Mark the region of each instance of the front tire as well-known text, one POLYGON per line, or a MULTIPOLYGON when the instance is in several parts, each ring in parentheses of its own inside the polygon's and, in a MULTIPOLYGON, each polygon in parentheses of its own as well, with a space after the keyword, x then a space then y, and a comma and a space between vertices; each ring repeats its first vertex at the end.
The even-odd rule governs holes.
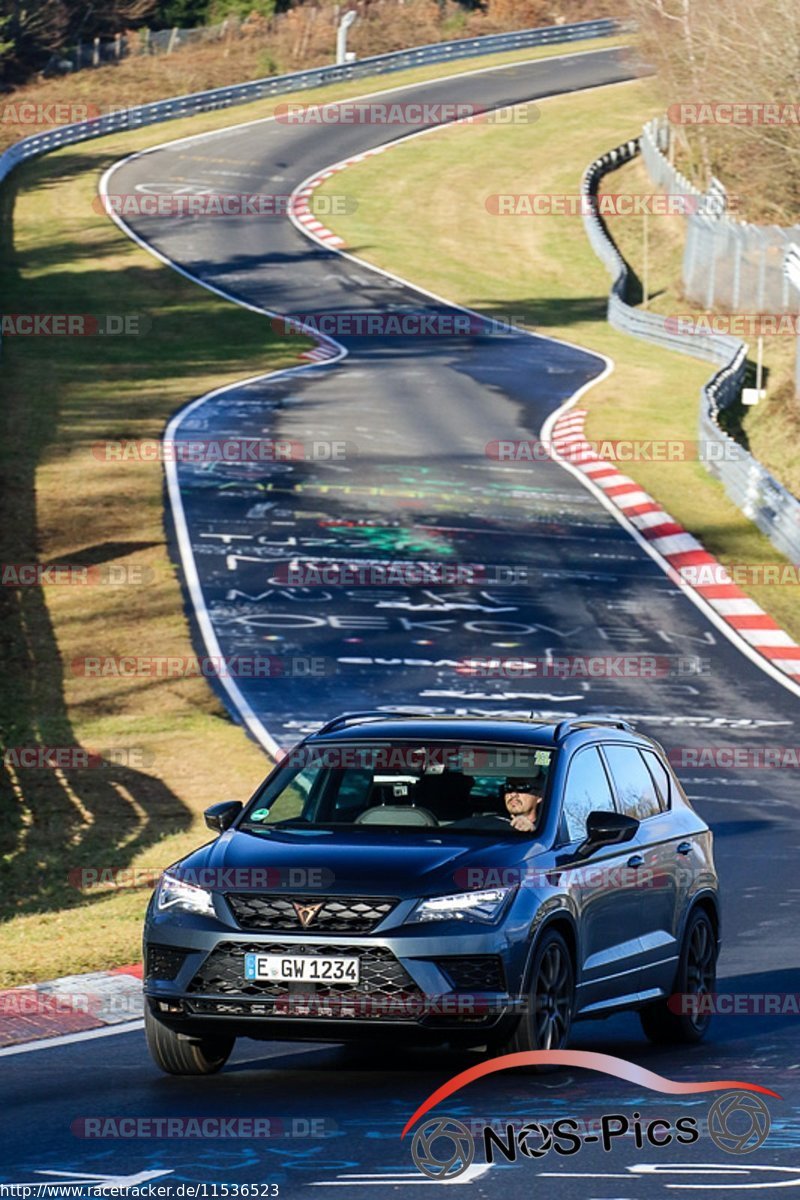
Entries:
POLYGON ((185 1076, 206 1075, 216 1073, 223 1067, 234 1047, 235 1039, 230 1036, 189 1041, 183 1038, 157 1020, 146 1001, 144 1014, 146 1039, 150 1054, 155 1064, 166 1074, 185 1076))
MULTIPOLYGON (((554 930, 543 934, 536 948, 531 969, 526 1010, 522 1015, 516 1030, 504 1048, 506 1053, 527 1051, 563 1049, 567 1044, 574 1010, 575 974, 571 954, 564 938, 554 930)), ((536 1071, 549 1071, 553 1067, 536 1067, 536 1071)))
POLYGON ((688 1012, 673 1012, 667 999, 660 1000, 642 1009, 639 1014, 643 1031, 650 1040, 659 1044, 696 1044, 704 1038, 711 1020, 710 1011, 701 1011, 703 998, 712 996, 715 990, 717 949, 716 937, 712 923, 707 913, 700 908, 690 916, 684 935, 674 989, 678 996, 689 998, 688 1012), (691 1011, 692 1000, 698 1005, 696 1012, 691 1011))

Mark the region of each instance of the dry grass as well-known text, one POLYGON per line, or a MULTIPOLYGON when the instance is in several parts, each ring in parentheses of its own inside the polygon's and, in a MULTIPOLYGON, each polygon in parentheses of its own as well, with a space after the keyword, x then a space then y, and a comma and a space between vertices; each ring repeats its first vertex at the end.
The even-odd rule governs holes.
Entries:
MULTIPOLYGON (((763 385, 768 393, 763 401, 752 407, 736 406, 723 415, 724 426, 795 495, 800 496, 800 455, 796 452, 800 433, 800 406, 794 387, 796 339, 785 334, 763 338, 763 385)), ((683 217, 648 217, 649 309, 665 316, 676 315, 702 316, 702 310, 682 297, 681 272, 685 227, 683 217)), ((641 303, 643 287, 643 217, 614 217, 608 219, 608 228, 632 271, 630 303, 641 303)), ((641 162, 636 160, 610 175, 603 190, 641 195, 653 192, 653 186, 641 162)), ((755 386, 756 368, 756 339, 750 339, 749 352, 748 385, 755 386)))
MULTIPOLYGON (((609 278, 591 249, 578 216, 496 217, 485 211, 488 193, 528 193, 533 179, 538 194, 577 194, 584 167, 597 155, 635 135, 660 106, 651 81, 639 82, 538 103, 542 114, 535 125, 458 126, 412 140, 348 169, 348 191, 358 199, 358 211, 332 222, 356 254, 439 294, 495 317, 515 316, 519 323, 607 355, 615 361, 614 373, 586 394, 590 439, 696 440, 700 388, 710 374, 709 365, 620 334, 605 321, 609 278)), ((635 462, 624 469, 725 563, 782 563, 786 561, 729 499, 700 462, 635 462)), ((800 618, 792 588, 772 585, 745 589, 799 640, 800 618)), ((663 245, 655 236, 652 219, 651 289, 661 291, 675 272, 674 248, 675 226, 665 224, 663 245)), ((625 237, 635 261, 642 231, 631 222, 625 237)), ((632 180, 619 174, 608 179, 608 191, 634 190, 632 180)))
MULTIPOLYGON (((103 465, 92 453, 92 444, 107 437, 159 437, 170 414, 211 387, 292 361, 302 347, 295 336, 286 345, 275 338, 266 322, 193 286, 140 250, 92 208, 98 174, 123 155, 162 140, 270 115, 274 104, 263 102, 69 148, 16 171, 2 188, 5 239, 0 274, 5 312, 140 312, 153 322, 148 336, 82 340, 6 338, 0 374, 0 563, 69 562, 140 570, 146 582, 141 586, 3 589, 0 730, 3 746, 80 746, 103 753, 103 767, 55 771, 30 768, 0 771, 0 913, 0 986, 118 965, 139 958, 141 921, 154 873, 207 838, 201 810, 216 799, 248 796, 268 766, 263 754, 230 719, 208 685, 201 680, 112 682, 81 677, 70 665, 85 653, 192 652, 179 579, 166 549, 162 471, 157 464, 103 465), (81 869, 123 872, 114 892, 75 887, 81 869)), ((451 73, 562 52, 553 48, 452 64, 451 73)), ((371 80, 302 94, 319 101, 369 92, 371 80)), ((374 86, 397 86, 447 72, 429 67, 375 82, 374 86)))
POLYGON ((161 465, 104 463, 93 454, 93 444, 107 437, 160 438, 166 417, 192 397, 227 381, 294 361, 299 347, 276 339, 267 322, 193 287, 140 250, 92 208, 96 169, 112 159, 94 151, 48 159, 17 174, 5 195, 15 237, 5 245, 1 277, 8 312, 146 313, 153 326, 145 336, 3 339, 0 558, 5 563, 65 563, 125 570, 144 582, 3 589, 3 672, 0 707, 3 747, 84 747, 101 753, 100 766, 57 769, 8 765, 0 777, 2 823, 0 980, 10 983, 137 958, 138 924, 149 890, 149 868, 161 868, 204 838, 201 809, 220 798, 249 795, 268 765, 262 752, 246 739, 203 680, 107 679, 82 676, 72 664, 86 655, 192 654, 180 585, 166 549, 161 465), (76 886, 75 872, 84 869, 132 872, 123 894, 96 899, 76 886))

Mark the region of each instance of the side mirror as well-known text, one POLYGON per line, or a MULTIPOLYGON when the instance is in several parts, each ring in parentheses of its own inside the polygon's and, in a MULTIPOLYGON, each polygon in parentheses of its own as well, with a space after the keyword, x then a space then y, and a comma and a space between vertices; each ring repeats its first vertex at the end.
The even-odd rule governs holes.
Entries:
POLYGON ((228 829, 235 819, 242 812, 243 804, 239 801, 224 801, 211 806, 204 811, 205 822, 208 828, 220 834, 228 829))
POLYGON ((601 846, 610 845, 627 842, 634 837, 639 827, 639 821, 633 817, 613 811, 593 811, 588 814, 586 822, 586 839, 579 848, 579 853, 584 855, 601 846))

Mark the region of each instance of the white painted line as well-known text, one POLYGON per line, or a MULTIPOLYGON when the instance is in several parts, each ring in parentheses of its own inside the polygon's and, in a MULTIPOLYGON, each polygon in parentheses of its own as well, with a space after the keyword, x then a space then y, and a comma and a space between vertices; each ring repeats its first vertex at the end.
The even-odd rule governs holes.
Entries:
MULTIPOLYGON (((760 655, 713 609, 700 592, 678 575, 670 564, 647 539, 643 537, 621 509, 641 504, 652 503, 652 497, 642 491, 631 493, 612 501, 586 472, 568 462, 556 452, 555 460, 583 484, 618 523, 706 617, 709 622, 758 668, 795 696, 800 697, 800 684, 789 678, 771 662, 760 655)), ((559 339, 515 327, 518 331, 543 341, 548 340, 593 354, 605 364, 602 372, 582 386, 566 401, 547 418, 542 427, 540 437, 544 442, 552 441, 553 431, 558 421, 576 414, 575 404, 589 389, 608 377, 614 371, 614 361, 608 356, 564 339, 559 339)), ((391 279, 410 289, 456 309, 484 319, 483 315, 462 305, 456 304, 398 275, 380 268, 342 249, 331 250, 359 266, 385 278, 391 279)), ((107 182, 114 170, 124 162, 148 153, 153 153, 170 146, 207 139, 258 124, 274 121, 274 115, 243 122, 217 130, 211 130, 158 144, 127 158, 112 166, 103 178, 103 183, 107 182)), ((199 285, 219 294, 248 309, 259 310, 194 276, 143 241, 113 213, 109 213, 111 217, 131 238, 156 257, 199 285)), ((448 79, 464 78, 539 62, 555 62, 597 54, 607 54, 610 47, 597 50, 580 52, 541 59, 521 60, 512 64, 507 64, 449 75, 448 79)), ((408 141, 414 137, 436 133, 449 128, 449 123, 423 130, 373 149, 370 154, 382 153, 408 141)), ((349 102, 377 95, 383 95, 428 85, 429 79, 412 85, 407 84, 348 98, 349 102)), ((240 711, 251 729, 260 728, 265 738, 272 742, 271 738, 239 692, 243 707, 240 711)), ((200 397, 174 417, 168 429, 177 428, 180 420, 210 397, 200 397)), ((318 185, 322 180, 317 176, 312 176, 302 182, 292 195, 299 194, 302 189, 318 185)), ((301 233, 313 238, 292 214, 292 199, 289 200, 289 217, 301 233)), ((208 613, 200 590, 200 606, 198 621, 201 611, 208 622, 208 613)), ((297 370, 315 369, 314 365, 271 374, 273 378, 297 370)), ((335 357, 342 359, 348 352, 339 343, 334 343, 341 352, 335 357)), ((630 80, 607 86, 621 87, 639 80, 630 80)), ((185 529, 185 519, 179 494, 177 498, 185 529)), ((538 104, 561 96, 539 97, 538 104)), ((187 571, 187 582, 194 603, 195 596, 189 583, 189 575, 187 571)), ((197 580, 196 568, 192 559, 191 572, 197 580)), ((212 629, 213 643, 218 644, 212 629)), ((267 743, 259 736, 262 745, 267 743)), ((267 313, 273 317, 280 314, 267 313)), ((598 90, 593 88, 580 90, 598 90)), ((232 387, 240 386, 246 381, 232 387)), ((577 90, 571 94, 579 94, 577 90)))
MULTIPOLYGON (((745 657, 759 669, 795 696, 800 697, 800 684, 760 654, 725 621, 694 586, 683 578, 654 545, 638 531, 624 509, 654 503, 653 498, 642 490, 612 498, 607 496, 586 470, 576 466, 554 449, 554 460, 583 484, 618 523, 719 632, 745 657)), ((545 420, 538 436, 546 444, 554 441, 554 432, 564 420, 579 414, 585 416, 587 411, 576 408, 578 401, 590 389, 607 378, 614 371, 614 360, 609 356, 570 341, 516 327, 516 331, 543 340, 548 340, 593 354, 605 364, 603 371, 583 385, 545 420)), ((448 300, 440 295, 344 250, 338 250, 341 256, 359 266, 398 283, 434 300, 484 320, 484 314, 448 300)), ((451 127, 447 124, 430 128, 384 144, 375 152, 382 152, 406 143, 414 138, 440 132, 451 127)), ((293 218, 291 196, 288 215, 300 232, 313 239, 293 218)), ((620 87, 635 81, 625 81, 611 86, 620 87)), ((560 97, 541 97, 537 103, 560 97)))
MULTIPOLYGON (((165 470, 167 485, 184 576, 201 634, 210 658, 215 660, 224 658, 205 601, 193 553, 178 480, 177 463, 170 455, 166 455, 165 470)), ((282 314, 254 305, 195 275, 145 241, 115 212, 108 212, 111 219, 140 247, 187 279, 247 310, 278 319, 282 314)), ((232 676, 226 672, 218 677, 232 704, 255 739, 273 758, 281 758, 283 751, 256 713, 232 676)), ((178 412, 168 423, 164 436, 164 441, 175 441, 181 422, 199 407, 217 396, 263 380, 283 378, 307 371, 320 369, 320 363, 308 363, 303 365, 249 377, 216 389, 196 399, 178 412)), ((138 152, 112 165, 103 175, 99 185, 99 193, 107 207, 108 186, 112 176, 122 165, 154 151, 158 147, 151 147, 146 151, 138 152)), ((331 349, 330 363, 346 356, 346 350, 341 344, 315 331, 308 331, 310 336, 331 349)), ((177 139, 184 142, 192 139, 177 139)))
POLYGON ((306 1186, 325 1186, 337 1187, 341 1186, 360 1187, 372 1186, 401 1187, 421 1185, 426 1186, 432 1185, 437 1187, 467 1185, 472 1183, 485 1176, 491 1169, 491 1164, 472 1163, 458 1178, 439 1180, 427 1178, 419 1170, 412 1173, 398 1172, 389 1172, 369 1174, 365 1173, 355 1173, 341 1176, 333 1180, 322 1180, 309 1182, 306 1186))

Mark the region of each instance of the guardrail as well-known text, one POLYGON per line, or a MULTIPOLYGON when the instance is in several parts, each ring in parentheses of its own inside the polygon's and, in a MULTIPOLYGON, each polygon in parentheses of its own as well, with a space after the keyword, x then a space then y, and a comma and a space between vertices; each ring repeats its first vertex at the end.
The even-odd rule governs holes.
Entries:
POLYGON ((350 64, 314 68, 226 87, 222 87, 125 109, 84 122, 67 125, 22 139, 0 155, 0 181, 20 162, 65 146, 116 132, 121 132, 327 84, 395 72, 415 67, 522 49, 610 36, 626 31, 627 25, 611 18, 552 26, 426 45, 362 59, 350 64))
MULTIPOLYGON (((770 474, 763 465, 721 428, 718 418, 721 412, 740 398, 746 369, 747 347, 738 339, 724 335, 681 334, 673 329, 664 317, 631 306, 625 300, 630 270, 593 206, 601 178, 641 153, 643 139, 636 138, 624 143, 593 161, 585 171, 582 182, 584 227, 592 247, 613 279, 607 310, 609 323, 620 331, 678 352, 721 364, 719 368, 700 391, 699 437, 705 451, 704 464, 711 474, 721 481, 729 497, 769 538, 775 547, 796 563, 800 563, 800 501, 770 474)), ((687 191, 701 195, 686 182, 687 191)))

